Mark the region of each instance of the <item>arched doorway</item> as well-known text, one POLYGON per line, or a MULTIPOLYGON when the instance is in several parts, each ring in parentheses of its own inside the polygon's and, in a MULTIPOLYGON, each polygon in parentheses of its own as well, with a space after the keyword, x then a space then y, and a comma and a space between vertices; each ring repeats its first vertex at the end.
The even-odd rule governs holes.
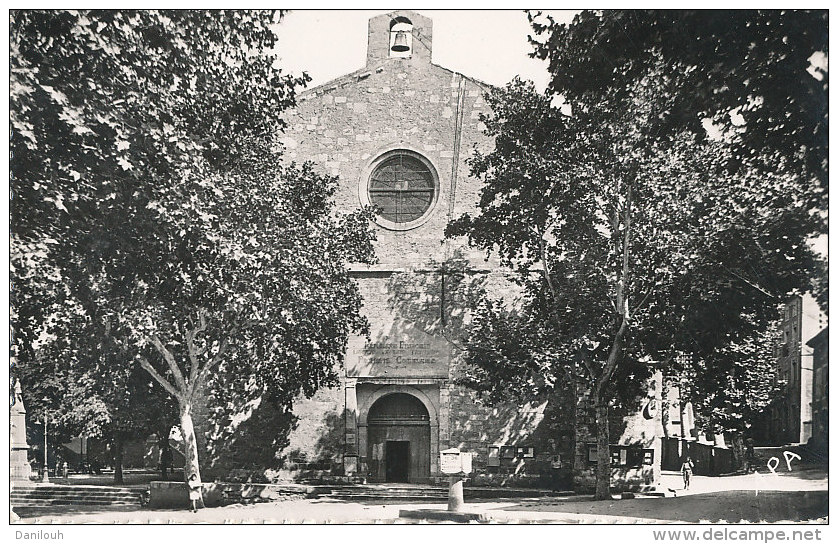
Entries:
POLYGON ((422 402, 414 396, 406 393, 392 393, 378 399, 370 408, 367 416, 368 434, 367 444, 368 448, 367 456, 371 481, 382 482, 424 482, 430 477, 430 419, 428 411, 422 402))

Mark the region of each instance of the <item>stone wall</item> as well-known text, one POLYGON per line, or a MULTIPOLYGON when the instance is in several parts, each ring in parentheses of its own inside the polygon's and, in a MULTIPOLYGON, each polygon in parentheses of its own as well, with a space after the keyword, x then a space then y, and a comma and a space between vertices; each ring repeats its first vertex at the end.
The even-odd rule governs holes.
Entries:
POLYGON ((301 475, 319 472, 339 474, 342 461, 344 427, 343 423, 344 397, 342 384, 335 387, 321 388, 310 400, 301 395, 294 402, 291 414, 261 398, 228 419, 228 424, 217 430, 209 417, 207 395, 200 395, 201 401, 195 408, 194 420, 203 480, 212 480, 262 482, 298 479, 301 475))
POLYGON ((474 480, 478 483, 488 483, 500 485, 526 485, 555 488, 569 488, 572 468, 573 436, 573 414, 568 412, 566 403, 556 397, 549 397, 520 405, 513 403, 488 404, 480 402, 474 392, 454 385, 450 391, 450 446, 473 453, 474 480))

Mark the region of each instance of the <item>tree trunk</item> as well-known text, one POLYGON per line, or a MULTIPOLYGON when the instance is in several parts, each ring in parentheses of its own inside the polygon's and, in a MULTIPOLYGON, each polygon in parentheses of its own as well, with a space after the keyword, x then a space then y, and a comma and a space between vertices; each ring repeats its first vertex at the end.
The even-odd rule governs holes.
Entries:
POLYGON ((122 485, 124 483, 123 474, 123 455, 124 443, 122 434, 120 432, 116 432, 114 438, 113 444, 114 448, 114 484, 122 485))
POLYGON ((732 468, 736 471, 746 470, 746 449, 742 433, 738 432, 734 435, 731 446, 733 455, 734 465, 732 468))
POLYGON ((606 500, 611 499, 610 485, 611 483, 611 468, 610 449, 609 408, 606 400, 597 398, 596 403, 597 452, 596 486, 594 500, 606 500))
POLYGON ((172 468, 172 462, 173 456, 169 440, 170 429, 165 429, 158 432, 158 446, 160 450, 160 468, 162 480, 167 481, 169 469, 172 468))
MULTIPOLYGON (((191 412, 191 404, 185 404, 180 406, 180 424, 184 442, 184 454, 185 458, 184 477, 188 483, 194 473, 197 483, 201 483, 196 436, 195 435, 191 412)), ((204 506, 202 498, 199 501, 199 507, 203 508, 204 506)))

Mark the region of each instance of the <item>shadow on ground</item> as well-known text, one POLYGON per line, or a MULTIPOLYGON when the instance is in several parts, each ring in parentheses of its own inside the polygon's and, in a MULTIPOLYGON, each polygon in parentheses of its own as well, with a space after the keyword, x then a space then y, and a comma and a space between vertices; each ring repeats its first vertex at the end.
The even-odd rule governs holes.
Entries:
POLYGON ((50 505, 48 506, 12 506, 11 511, 23 520, 27 518, 38 518, 46 516, 81 515, 126 512, 135 512, 140 509, 138 506, 126 505, 102 506, 78 505, 50 505))
POLYGON ((503 508, 504 511, 549 512, 613 516, 693 523, 705 521, 714 522, 768 522, 813 520, 828 517, 828 491, 746 491, 727 491, 668 498, 641 498, 624 500, 594 501, 589 498, 575 497, 523 502, 519 505, 503 508))

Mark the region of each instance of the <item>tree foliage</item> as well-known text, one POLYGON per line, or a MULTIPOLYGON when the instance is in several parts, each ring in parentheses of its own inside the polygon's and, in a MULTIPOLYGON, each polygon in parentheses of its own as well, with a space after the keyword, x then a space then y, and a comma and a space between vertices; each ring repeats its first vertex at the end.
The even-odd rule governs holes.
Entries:
POLYGON ((781 170, 820 182, 809 196, 811 202, 825 208, 828 185, 827 171, 828 149, 828 10, 608 10, 599 12, 583 11, 568 25, 556 24, 553 20, 532 14, 536 57, 548 60, 551 77, 550 90, 574 100, 587 94, 627 93, 634 82, 646 77, 650 70, 658 70, 677 83, 657 100, 655 116, 649 118, 643 130, 656 137, 687 130, 704 139, 708 120, 730 138, 731 150, 728 168, 736 172, 758 167, 769 173, 781 170))
POLYGON ((680 370, 681 396, 692 400, 696 418, 701 428, 713 433, 730 433, 744 435, 758 420, 764 409, 776 396, 783 384, 778 381, 775 354, 778 327, 776 321, 767 326, 754 327, 748 334, 743 334, 741 339, 692 361, 680 370))
POLYGON ((69 365, 91 366, 97 353, 113 366, 112 383, 131 377, 139 364, 177 404, 187 451, 187 472, 199 472, 191 412, 206 387, 219 389, 218 409, 232 409, 261 394, 286 407, 299 392, 307 395, 335 380, 334 366, 341 358, 348 333, 365 331, 356 285, 349 279, 344 263, 372 261, 370 211, 339 213, 332 208, 336 179, 320 175, 312 164, 284 165, 276 139, 284 124, 280 114, 294 103, 295 89, 307 80, 283 75, 274 65, 276 13, 267 11, 21 11, 12 16, 12 259, 14 280, 25 287, 13 293, 16 352, 21 365, 30 364, 44 344, 62 338, 91 343, 83 357, 62 351, 69 365))
MULTIPOLYGON (((578 91, 571 76, 567 88, 559 86, 564 79, 554 78, 552 92, 562 92, 573 113, 568 117, 553 105, 553 95, 536 93, 531 84, 515 81, 487 97, 493 112, 482 119, 496 148, 471 160, 472 174, 484 180, 477 216, 465 215, 449 224, 448 235, 466 235, 475 246, 497 253, 504 264, 520 271, 527 298, 525 329, 538 332, 533 343, 515 342, 522 336, 501 313, 488 311, 473 338, 486 339, 488 346, 469 346, 486 387, 502 392, 524 383, 534 391, 566 378, 569 364, 582 366, 597 412, 599 456, 596 497, 609 497, 608 412, 628 385, 648 374, 645 364, 675 361, 679 353, 695 354, 697 360, 722 359, 728 371, 737 346, 744 345, 754 330, 767 325, 786 293, 811 287, 811 271, 821 265, 806 241, 823 226, 812 196, 818 191, 817 180, 785 169, 769 172, 739 157, 739 147, 727 137, 711 138, 680 125, 665 131, 654 129, 683 82, 669 73, 668 61, 660 52, 649 51, 642 70, 611 85, 578 91), (505 353, 491 359, 479 350, 505 353)), ((583 38, 597 39, 574 25, 554 32, 580 32, 565 40, 547 40, 554 57, 573 56, 583 38)))

